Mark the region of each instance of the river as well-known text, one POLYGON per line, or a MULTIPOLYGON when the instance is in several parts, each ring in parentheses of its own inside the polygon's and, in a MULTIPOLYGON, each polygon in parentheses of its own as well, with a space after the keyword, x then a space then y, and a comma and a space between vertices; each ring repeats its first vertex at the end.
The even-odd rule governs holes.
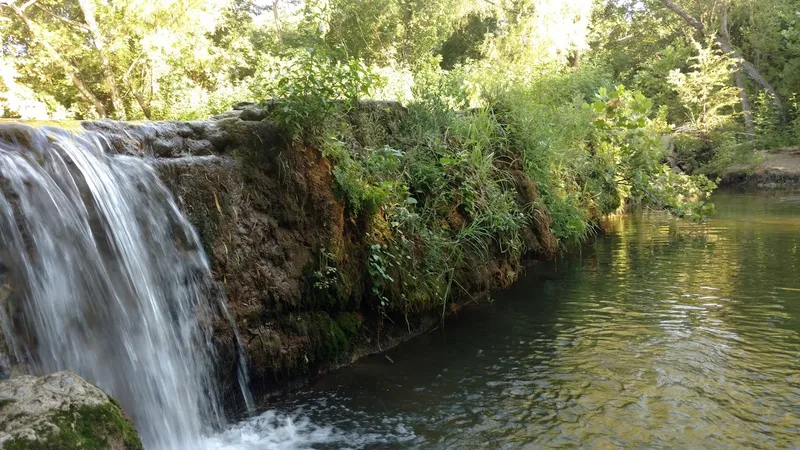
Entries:
POLYGON ((694 224, 651 211, 617 218, 605 222, 606 236, 557 261, 535 264, 510 291, 496 294, 492 303, 464 310, 440 328, 385 354, 367 358, 347 368, 328 375, 303 390, 268 402, 262 415, 240 423, 209 441, 211 447, 237 449, 349 448, 432 448, 441 449, 585 447, 590 448, 790 448, 800 446, 800 258, 800 194, 788 192, 746 194, 716 193, 717 214, 704 224, 694 224))

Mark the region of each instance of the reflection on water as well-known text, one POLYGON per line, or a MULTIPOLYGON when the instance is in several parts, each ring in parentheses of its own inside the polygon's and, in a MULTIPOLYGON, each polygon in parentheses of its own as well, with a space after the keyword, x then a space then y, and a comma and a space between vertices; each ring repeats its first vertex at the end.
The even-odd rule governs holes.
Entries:
POLYGON ((391 352, 393 364, 383 357, 373 357, 322 379, 305 391, 269 406, 285 412, 278 426, 274 410, 229 432, 230 448, 532 448, 549 447, 790 448, 800 446, 800 282, 797 251, 800 240, 800 194, 720 194, 715 198, 718 214, 704 226, 677 221, 655 213, 619 218, 606 224, 610 234, 583 250, 581 254, 531 268, 531 274, 492 304, 464 313, 441 329, 391 352), (277 444, 242 445, 244 435, 262 438, 289 427, 297 434, 277 444))

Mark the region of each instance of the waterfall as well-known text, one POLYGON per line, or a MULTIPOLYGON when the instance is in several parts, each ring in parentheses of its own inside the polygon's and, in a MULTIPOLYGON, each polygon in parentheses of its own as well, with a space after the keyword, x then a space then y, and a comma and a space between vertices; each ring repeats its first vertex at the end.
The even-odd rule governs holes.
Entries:
POLYGON ((20 360, 28 361, 31 372, 44 373, 70 368, 118 399, 132 418, 147 449, 198 448, 201 436, 223 420, 213 379, 210 323, 215 307, 206 294, 212 273, 198 237, 149 163, 138 157, 112 154, 102 136, 90 133, 72 134, 56 128, 0 127, 0 269, 7 271, 14 294, 6 308, 5 332, 20 360))

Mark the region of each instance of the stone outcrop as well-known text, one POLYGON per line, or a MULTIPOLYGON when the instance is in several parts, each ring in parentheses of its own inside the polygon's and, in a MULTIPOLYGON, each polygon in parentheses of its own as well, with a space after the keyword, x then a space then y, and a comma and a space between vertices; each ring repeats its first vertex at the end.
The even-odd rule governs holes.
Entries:
MULTIPOLYGON (((350 362, 364 354, 381 350, 430 327, 442 311, 399 317, 395 324, 382 318, 369 301, 370 281, 367 268, 369 223, 363 218, 351 217, 335 193, 331 164, 316 147, 288 140, 270 117, 278 103, 261 106, 240 103, 232 111, 201 122, 167 122, 136 124, 109 121, 85 122, 83 128, 100 132, 112 151, 155 159, 155 166, 199 233, 209 257, 219 293, 225 296, 249 364, 251 382, 256 392, 272 390, 350 362), (323 250, 336 254, 330 263, 336 266, 338 281, 335 292, 321 296, 311 288, 310 274, 318 268, 323 250)), ((509 286, 517 276, 519 262, 499 251, 490 260, 468 261, 456 276, 461 288, 447 311, 456 309, 458 301, 472 301, 490 290, 509 286)), ((367 128, 372 135, 390 136, 407 110, 397 102, 364 102, 349 116, 356 139, 367 128)), ((214 333, 220 360, 220 375, 233 399, 236 395, 237 342, 229 319, 216 320, 214 333)), ((555 249, 556 241, 549 229, 549 215, 541 212, 523 238, 533 254, 548 254, 555 249)), ((519 185, 520 202, 531 205, 539 195, 535 186, 519 185)))
MULTIPOLYGON (((352 216, 336 193, 331 164, 314 145, 287 139, 271 116, 281 103, 277 101, 265 105, 237 104, 234 110, 206 121, 141 123, 99 121, 82 123, 85 130, 95 131, 109 151, 149 159, 198 232, 211 263, 215 283, 210 294, 226 298, 227 308, 214 322, 213 336, 219 362, 218 375, 231 402, 240 399, 237 380, 238 356, 241 352, 247 357, 251 387, 257 393, 281 388, 351 362, 367 353, 383 350, 432 326, 441 318, 442 306, 386 319, 377 309, 368 268, 370 221, 366 216, 352 216), (325 265, 336 269, 336 285, 322 292, 314 286, 314 272, 319 272, 322 258, 325 265)), ((459 287, 445 311, 456 311, 461 303, 474 301, 488 291, 509 286, 519 273, 520 258, 498 248, 488 257, 471 255, 452 276, 459 287)), ((397 132, 398 123, 408 112, 397 102, 364 102, 347 114, 356 145, 374 145, 397 132)), ((531 255, 548 255, 557 247, 546 211, 535 210, 536 217, 522 236, 531 255)), ((510 170, 520 204, 533 208, 540 194, 527 177, 510 170)), ((455 210, 445 224, 455 229, 463 225, 465 218, 455 210)))
POLYGON ((0 382, 0 448, 8 450, 80 449, 95 450, 142 450, 142 445, 131 422, 124 413, 118 403, 101 390, 71 372, 65 371, 38 378, 25 375, 17 376, 0 382))

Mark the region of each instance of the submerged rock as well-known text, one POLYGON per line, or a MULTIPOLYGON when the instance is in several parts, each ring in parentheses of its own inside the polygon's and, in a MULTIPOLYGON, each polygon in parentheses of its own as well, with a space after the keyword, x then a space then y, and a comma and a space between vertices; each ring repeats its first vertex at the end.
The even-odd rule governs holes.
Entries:
POLYGON ((64 371, 37 378, 25 375, 11 378, 0 382, 0 448, 8 450, 56 449, 127 450, 139 450, 143 448, 135 429, 117 402, 100 389, 90 384, 72 372, 64 371))

